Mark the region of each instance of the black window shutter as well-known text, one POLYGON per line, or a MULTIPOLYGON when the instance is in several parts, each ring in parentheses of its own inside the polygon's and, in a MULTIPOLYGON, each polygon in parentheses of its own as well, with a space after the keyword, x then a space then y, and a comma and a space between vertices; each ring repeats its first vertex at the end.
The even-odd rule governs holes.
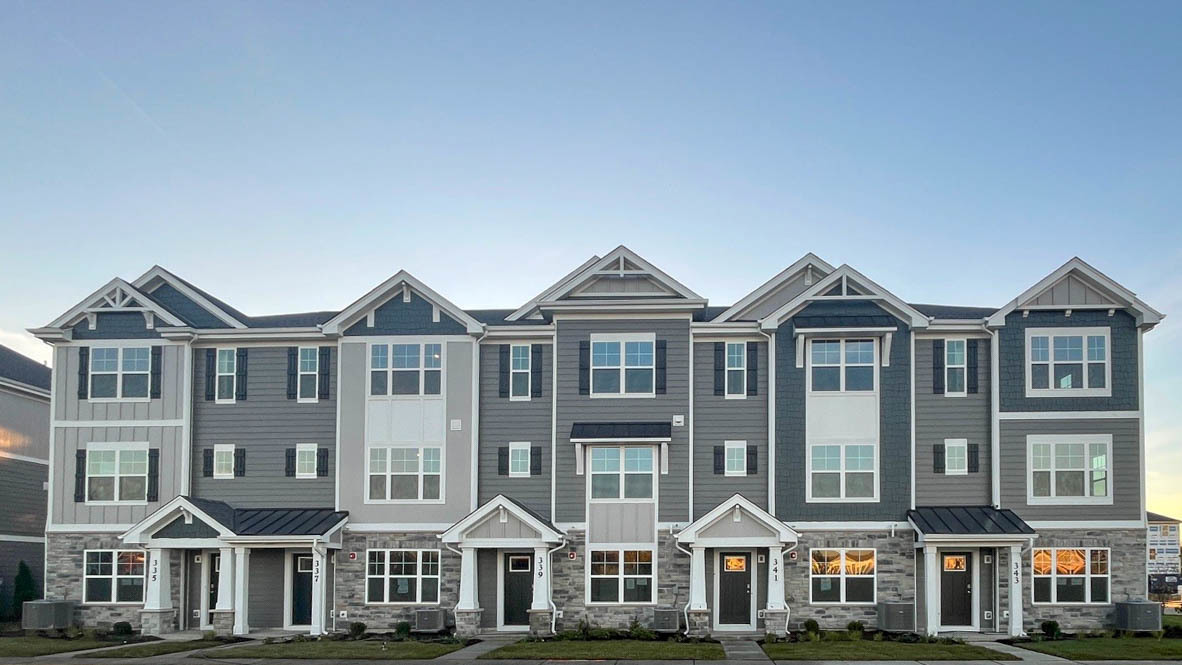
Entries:
POLYGON ((978 383, 979 379, 978 372, 978 339, 969 339, 966 344, 966 392, 970 394, 976 394, 979 388, 978 383))
POLYGON ((746 362, 747 371, 746 372, 746 393, 749 397, 758 395, 758 375, 759 365, 758 342, 748 342, 746 348, 747 357, 746 362))
POLYGON ((296 464, 297 448, 287 448, 285 451, 285 477, 294 477, 296 474, 296 464))
POLYGON ((756 445, 750 444, 746 446, 746 467, 747 475, 756 475, 758 472, 758 449, 756 445))
POLYGON ((539 476, 542 472, 542 448, 539 446, 532 446, 530 452, 530 476, 539 476))
POLYGON ((243 401, 247 399, 248 355, 248 350, 244 348, 237 349, 236 370, 236 392, 235 399, 238 401, 243 401))
POLYGON ((155 502, 159 500, 159 449, 152 448, 148 452, 148 473, 146 495, 146 500, 150 502, 155 502))
POLYGON ((725 370, 725 342, 715 342, 714 347, 714 396, 725 396, 725 381, 726 377, 725 370))
POLYGON ((162 346, 152 346, 150 356, 150 398, 156 399, 161 397, 162 369, 162 346))
POLYGON ((330 395, 329 383, 331 364, 331 347, 319 347, 318 372, 318 399, 328 399, 330 395))
POLYGON ((654 386, 655 394, 666 394, 667 358, 667 340, 660 339, 655 341, 655 369, 654 386))
POLYGON ((498 447, 498 475, 505 476, 509 474, 509 447, 498 447))
POLYGON ((298 396, 298 347, 288 347, 287 360, 287 399, 296 399, 298 396))
POLYGON ((203 450, 203 472, 202 470, 203 477, 212 477, 213 475, 214 452, 212 448, 203 450))
POLYGON ((88 398, 88 386, 89 382, 88 378, 89 366, 89 348, 84 346, 79 348, 78 386, 77 390, 78 398, 84 400, 88 398))
POLYGON ((979 444, 967 444, 967 469, 968 473, 978 473, 980 469, 979 450, 979 444))
POLYGON ((579 343, 579 395, 589 395, 590 391, 590 340, 581 340, 579 343))
POLYGON ((531 347, 531 363, 530 367, 531 397, 540 398, 542 395, 542 363, 543 365, 542 345, 534 343, 531 347))
POLYGON ((215 397, 216 365, 216 349, 206 349, 205 368, 205 401, 213 401, 215 397))
POLYGON ((499 347, 499 371, 498 373, 499 397, 506 398, 510 397, 510 345, 502 343, 499 347))
POLYGON ((316 475, 319 477, 327 477, 328 473, 328 449, 322 447, 317 449, 316 466, 316 475))
POLYGON ((943 394, 945 391, 945 357, 945 345, 944 340, 933 340, 933 378, 932 388, 933 394, 943 394))
POLYGON ((75 480, 74 498, 75 502, 84 502, 86 497, 86 450, 76 450, 76 457, 75 480))
POLYGON ((245 476, 245 449, 237 446, 234 450, 234 477, 241 477, 245 476))
POLYGON ((714 446, 713 449, 714 474, 725 474, 725 446, 714 446))
POLYGON ((933 472, 937 474, 941 474, 945 473, 945 448, 944 444, 933 444, 933 472))

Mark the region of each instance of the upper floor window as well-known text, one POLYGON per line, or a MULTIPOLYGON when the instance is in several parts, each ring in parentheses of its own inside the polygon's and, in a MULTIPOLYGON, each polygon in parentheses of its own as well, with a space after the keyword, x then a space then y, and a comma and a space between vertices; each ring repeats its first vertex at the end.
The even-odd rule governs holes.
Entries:
POLYGON ((1031 328, 1026 330, 1027 361, 1026 365, 1027 397, 1058 395, 1065 396, 1111 396, 1110 378, 1111 370, 1109 351, 1111 331, 1104 327, 1089 328, 1031 328))
POLYGON ((1111 435, 1029 435, 1027 439, 1029 451, 1028 503, 1097 504, 1111 504, 1111 435))
POLYGON ((319 447, 316 443, 304 443, 296 445, 296 459, 295 478, 316 478, 318 463, 317 459, 319 447))
POLYGON ((235 475, 235 446, 232 444, 215 444, 213 450, 213 472, 212 477, 222 479, 233 478, 235 475))
POLYGON ((511 347, 510 398, 516 400, 528 400, 531 395, 531 345, 512 345, 511 347))
POLYGON ((144 601, 145 553, 139 550, 85 550, 84 555, 84 585, 83 596, 85 604, 140 604, 144 601))
POLYGON ((615 335, 609 336, 591 335, 591 396, 645 396, 654 395, 655 358, 655 336, 651 334, 634 335, 615 335))
POLYGON ((945 439, 943 447, 944 451, 944 473, 947 475, 966 475, 968 472, 969 464, 968 443, 967 439, 945 439))
POLYGON ((810 603, 817 604, 827 603, 838 604, 873 604, 876 599, 876 551, 872 549, 812 549, 810 553, 810 603))
POLYGON ((234 402, 236 391, 236 349, 218 349, 216 359, 216 402, 234 402))
POLYGON ((1105 604, 1109 602, 1109 550, 1105 548, 1041 548, 1032 550, 1032 564, 1033 582, 1032 586, 1033 602, 1037 604, 1105 604))
POLYGON ((529 442, 509 442, 509 466, 508 475, 511 477, 529 477, 531 465, 531 446, 529 442))
POLYGON ((811 390, 815 392, 843 391, 848 392, 875 391, 876 363, 876 344, 874 340, 852 340, 810 340, 811 390))
POLYGON ((148 470, 148 451, 147 444, 116 444, 92 443, 86 449, 86 492, 87 502, 143 502, 147 500, 148 470))
POLYGON ((315 347, 300 347, 298 359, 298 400, 302 402, 318 402, 319 349, 315 347))
POLYGON ((654 497, 654 449, 648 446, 610 447, 595 446, 590 449, 591 462, 590 485, 591 500, 610 500, 614 499, 637 500, 648 500, 654 497))
POLYGON ((826 500, 874 500, 877 495, 877 457, 875 444, 814 444, 809 447, 808 501, 826 500))
POLYGON ((117 399, 148 398, 151 366, 151 351, 149 347, 92 347, 90 351, 90 382, 89 399, 117 399))
POLYGON ((748 472, 747 465, 747 441, 725 441, 725 475, 730 476, 746 476, 748 472))
POLYGON ((966 395, 966 375, 967 371, 966 354, 966 339, 946 339, 945 344, 945 395, 966 395))
POLYGON ((442 450, 437 447, 376 447, 369 449, 368 464, 368 500, 372 502, 393 501, 437 501, 441 500, 442 450))
POLYGON ((412 344, 371 344, 370 379, 370 395, 440 395, 442 378, 442 345, 438 343, 412 344))
POLYGON ((747 392, 746 343, 726 343, 726 397, 731 398, 745 397, 747 392))

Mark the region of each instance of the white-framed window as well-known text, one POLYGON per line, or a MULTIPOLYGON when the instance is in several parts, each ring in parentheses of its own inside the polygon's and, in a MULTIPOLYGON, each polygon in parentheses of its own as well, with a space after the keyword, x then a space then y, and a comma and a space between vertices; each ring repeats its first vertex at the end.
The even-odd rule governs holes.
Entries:
POLYGON ((815 392, 874 392, 877 380, 877 345, 874 339, 815 339, 810 341, 810 391, 815 392))
POLYGON ((871 605, 876 602, 876 550, 869 548, 826 548, 810 550, 810 604, 846 604, 871 605))
POLYGON ((967 341, 963 339, 945 339, 945 394, 951 396, 961 396, 966 395, 967 363, 966 358, 967 341))
POLYGON ((317 478, 317 459, 319 446, 315 443, 302 443, 296 445, 296 465, 295 478, 317 478))
POLYGON ((370 447, 368 458, 368 502, 440 502, 442 498, 442 449, 438 447, 370 447))
POLYGON ((116 400, 147 400, 149 396, 151 361, 151 349, 145 345, 132 347, 91 347, 89 353, 89 384, 88 398, 93 401, 116 400))
POLYGON ((370 344, 370 396, 418 396, 422 395, 433 396, 442 395, 442 343, 399 343, 395 344, 370 344))
POLYGON ((234 458, 235 446, 232 444, 215 444, 213 455, 213 478, 226 479, 234 477, 234 458))
POLYGON ((145 502, 147 498, 148 460, 148 443, 118 443, 96 442, 86 445, 86 503, 116 503, 127 502, 138 503, 145 502))
POLYGON ((144 599, 144 585, 146 566, 146 555, 142 550, 84 550, 84 587, 83 594, 84 604, 142 604, 144 599))
POLYGON ((746 441, 725 441, 725 467, 724 471, 726 476, 747 476, 747 445, 746 441))
POLYGON ((509 477, 530 477, 530 466, 531 444, 528 442, 509 442, 509 477))
POLYGON ((233 348, 222 348, 216 350, 216 403, 234 403, 236 394, 236 362, 237 350, 233 348))
POLYGON ((438 604, 440 580, 440 550, 426 549, 376 549, 367 551, 366 586, 366 604, 438 604))
POLYGON ((642 397, 655 395, 655 334, 633 334, 591 335, 591 397, 642 397))
POLYGON ((878 490, 877 475, 878 465, 877 446, 873 444, 857 443, 829 443, 825 444, 811 444, 808 448, 809 456, 808 501, 877 501, 878 490))
POLYGON ((1055 396, 1111 396, 1110 329, 1106 327, 1084 328, 1027 328, 1026 333, 1026 397, 1055 396))
POLYGON ((615 500, 636 501, 650 501, 654 498, 655 480, 654 449, 650 446, 626 446, 622 447, 592 446, 589 453, 591 459, 589 479, 591 501, 611 501, 615 500))
POLYGON ((313 573, 313 561, 311 556, 300 555, 295 557, 296 571, 298 573, 313 573))
POLYGON ((654 600, 655 576, 655 552, 650 549, 592 549, 589 554, 588 577, 588 602, 596 604, 651 604, 654 600))
POLYGON ((520 345, 515 344, 510 347, 511 362, 510 383, 510 400, 527 401, 531 398, 531 346, 527 344, 520 345))
POLYGON ((1106 604, 1110 603, 1109 558, 1109 548, 1034 548, 1032 552, 1032 599, 1035 604, 1106 604))
POLYGON ((318 401, 319 348, 315 347, 299 347, 298 352, 298 402, 313 403, 318 401))
POLYGON ((746 398, 747 375, 746 364, 746 343, 726 343, 726 398, 731 399, 746 398))
POLYGON ((532 557, 529 555, 508 555, 508 568, 509 572, 522 572, 527 573, 532 570, 532 557))
POLYGON ((967 439, 944 439, 945 471, 943 472, 947 475, 967 475, 968 471, 968 444, 967 439))
POLYGON ((1108 434, 1086 435, 1028 435, 1028 504, 1112 504, 1112 454, 1112 436, 1108 434))

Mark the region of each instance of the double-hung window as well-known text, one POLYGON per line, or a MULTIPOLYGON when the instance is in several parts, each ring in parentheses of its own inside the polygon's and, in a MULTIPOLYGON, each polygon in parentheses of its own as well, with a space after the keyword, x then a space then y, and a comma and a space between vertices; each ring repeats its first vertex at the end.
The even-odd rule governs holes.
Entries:
POLYGON ((654 396, 655 364, 655 335, 649 334, 634 335, 591 336, 591 396, 654 396))
POLYGON ((90 443, 86 450, 86 492, 87 502, 142 502, 147 500, 148 462, 148 444, 122 443, 118 444, 104 443, 90 443))
POLYGON ((809 501, 836 500, 874 500, 877 496, 877 455, 876 446, 872 444, 854 443, 812 444, 809 448, 809 501))
POLYGON ((873 604, 876 600, 876 551, 872 549, 812 549, 810 553, 810 604, 873 604))
POLYGON ((747 445, 746 441, 725 441, 725 476, 747 476, 747 445))
POLYGON ((235 446, 232 444, 215 444, 213 454, 213 478, 226 479, 234 477, 234 468, 235 446))
POLYGON ((84 555, 84 585, 83 596, 85 604, 116 604, 121 603, 138 604, 144 601, 145 552, 137 550, 85 550, 84 555))
POLYGON ((945 460, 944 473, 947 475, 966 475, 968 472, 968 443, 967 439, 944 439, 944 452, 945 460))
POLYGON ((437 501, 441 500, 442 450, 438 447, 370 447, 368 459, 368 497, 370 501, 437 501))
POLYGON ((216 356, 216 403, 231 403, 235 402, 236 378, 236 349, 218 349, 216 356))
POLYGON ((317 463, 318 445, 314 443, 305 443, 296 445, 296 461, 295 478, 317 478, 317 463))
POLYGON ((746 343, 726 343, 726 398, 745 398, 747 383, 746 356, 746 343))
POLYGON ((511 389, 510 398, 514 400, 529 400, 531 396, 531 345, 511 345, 511 368, 510 385, 511 389))
POLYGON ((509 442, 509 477, 530 477, 531 447, 530 442, 509 442))
POLYGON ((410 344, 375 344, 370 346, 370 395, 391 395, 399 396, 440 395, 442 379, 442 345, 437 343, 410 344))
POLYGON ((876 368, 876 342, 872 340, 828 340, 818 339, 810 341, 811 387, 812 392, 863 392, 875 390, 876 368))
POLYGON ((1029 504, 1108 504, 1112 502, 1111 493, 1112 435, 1028 435, 1029 504))
POLYGON ((1111 396, 1110 376, 1111 368, 1109 353, 1110 331, 1106 327, 1088 328, 1031 328, 1026 330, 1027 361, 1026 366, 1027 396, 1111 396))
POLYGON ((89 399, 147 399, 149 395, 149 377, 151 366, 151 351, 149 347, 92 347, 90 351, 89 381, 89 399))
POLYGON ((961 396, 966 394, 966 373, 967 369, 966 356, 966 339, 946 339, 945 344, 945 395, 961 396))
POLYGON ((391 550, 368 550, 366 573, 366 604, 435 604, 439 602, 440 573, 440 550, 395 549, 391 550))
POLYGON ((610 550, 591 550, 589 568, 589 600, 593 603, 653 603, 654 573, 653 551, 649 550, 610 550))
POLYGON ((1032 551, 1033 599, 1034 604, 1109 604, 1109 550, 1105 548, 1039 548, 1032 551))
POLYGON ((314 347, 300 347, 298 353, 298 402, 318 402, 318 394, 319 349, 314 347))
POLYGON ((596 446, 590 449, 591 464, 590 483, 592 500, 610 500, 614 499, 635 500, 651 500, 654 495, 654 448, 646 446, 612 447, 596 446))

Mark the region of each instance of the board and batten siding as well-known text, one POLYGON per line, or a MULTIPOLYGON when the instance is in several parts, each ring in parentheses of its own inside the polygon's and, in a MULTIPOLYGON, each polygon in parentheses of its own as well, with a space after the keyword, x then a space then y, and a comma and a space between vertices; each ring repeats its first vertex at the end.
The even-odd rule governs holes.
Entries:
POLYGON ((766 510, 768 505, 768 371, 768 345, 764 342, 758 343, 757 395, 736 399, 714 395, 714 342, 696 342, 694 354, 694 412, 692 420, 694 431, 694 520, 700 517, 737 492, 766 510), (745 440, 748 446, 757 446, 758 472, 744 476, 728 476, 714 473, 714 447, 736 440, 745 440))
POLYGON ((550 514, 552 418, 553 370, 553 344, 542 344, 542 396, 513 402, 509 397, 499 397, 499 344, 485 344, 480 347, 480 412, 478 478, 479 503, 483 504, 499 494, 504 494, 547 518, 550 514), (526 477, 512 477, 499 475, 498 460, 499 449, 508 446, 509 442, 529 442, 532 448, 541 448, 541 475, 526 477))
POLYGON ((977 339, 978 393, 959 396, 933 393, 933 338, 917 338, 915 346, 916 490, 916 504, 921 506, 988 505, 992 504, 991 465, 991 382, 990 339, 977 339), (968 444, 979 445, 979 472, 962 475, 947 475, 934 472, 933 445, 943 445, 945 439, 967 439, 968 444))
POLYGON ((329 397, 311 404, 287 398, 288 345, 278 347, 248 347, 247 399, 230 404, 221 404, 205 399, 205 348, 195 349, 193 367, 192 492, 194 496, 224 501, 234 506, 247 508, 334 507, 337 377, 337 349, 330 346, 329 397), (326 477, 298 478, 285 476, 286 450, 308 442, 329 450, 329 469, 326 477), (203 452, 218 444, 230 444, 245 450, 246 476, 222 479, 203 476, 203 452))
MULTIPOLYGON (((92 402, 78 398, 80 347, 76 345, 56 347, 54 351, 55 382, 54 419, 60 421, 181 420, 184 416, 185 353, 187 346, 180 344, 170 344, 160 339, 151 343, 162 346, 161 398, 143 401, 92 402)), ((120 346, 121 340, 111 340, 107 342, 93 342, 91 347, 120 346)), ((142 340, 136 340, 130 344, 142 346, 147 342, 142 340)))
MULTIPOLYGON (((555 495, 556 522, 582 522, 586 520, 586 476, 576 476, 575 446, 570 442, 571 426, 577 422, 669 422, 675 414, 689 418, 689 368, 690 320, 686 319, 621 320, 605 319, 562 319, 555 323, 558 351, 556 457, 557 481, 562 490, 555 495), (579 342, 596 334, 652 332, 658 340, 666 340, 667 349, 666 394, 651 397, 623 398, 596 398, 579 394, 579 342)), ((688 522, 688 428, 673 426, 669 453, 668 474, 657 474, 659 505, 658 520, 662 522, 688 522)))

